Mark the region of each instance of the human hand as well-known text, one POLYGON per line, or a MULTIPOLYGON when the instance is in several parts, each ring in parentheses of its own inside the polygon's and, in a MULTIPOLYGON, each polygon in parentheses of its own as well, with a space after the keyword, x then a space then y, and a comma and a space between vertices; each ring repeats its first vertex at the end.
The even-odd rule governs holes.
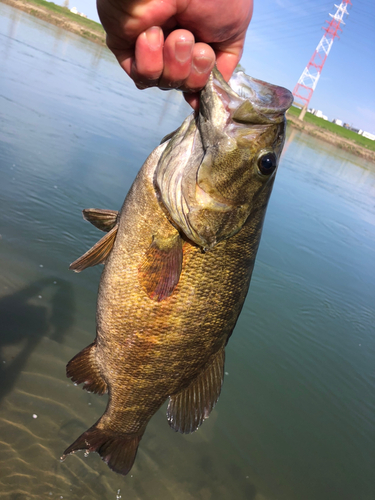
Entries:
POLYGON ((142 89, 155 86, 165 89, 175 88, 184 91, 186 100, 196 109, 198 105, 198 96, 194 93, 204 87, 215 63, 225 79, 229 80, 242 55, 246 31, 252 16, 253 0, 97 0, 98 13, 107 35, 107 44, 118 60, 121 66, 134 81, 137 87, 142 89))

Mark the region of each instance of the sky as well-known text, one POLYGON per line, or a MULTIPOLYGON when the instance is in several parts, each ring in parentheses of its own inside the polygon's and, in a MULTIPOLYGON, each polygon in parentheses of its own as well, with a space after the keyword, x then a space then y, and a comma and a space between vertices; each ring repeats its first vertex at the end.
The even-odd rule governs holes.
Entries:
MULTIPOLYGON (((248 30, 241 64, 249 75, 293 90, 304 69, 307 65, 324 33, 322 27, 329 18, 329 13, 334 14, 336 9, 332 0, 254 0, 254 15, 248 30)), ((335 39, 332 47, 309 105, 313 108, 322 110, 329 120, 336 118, 340 119, 354 127, 375 134, 375 0, 352 0, 352 6, 348 8, 349 15, 344 16, 344 25, 339 39, 335 39)), ((95 0, 69 0, 69 7, 75 7, 90 18, 99 22, 95 0)), ((55 0, 56 3, 63 4, 65 0, 55 0)))

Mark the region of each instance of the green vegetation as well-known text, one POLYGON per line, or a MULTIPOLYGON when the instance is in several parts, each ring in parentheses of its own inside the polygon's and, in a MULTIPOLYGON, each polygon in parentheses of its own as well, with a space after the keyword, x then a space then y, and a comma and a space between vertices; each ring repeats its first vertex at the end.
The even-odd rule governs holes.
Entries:
POLYGON ((38 5, 58 14, 62 15, 68 19, 73 21, 81 25, 89 28, 94 31, 96 31, 100 34, 104 34, 104 30, 101 24, 89 19, 80 16, 71 12, 68 8, 59 6, 54 3, 43 0, 28 0, 28 3, 38 5))
MULTIPOLYGON (((315 116, 310 113, 306 113, 304 118, 304 122, 310 123, 319 127, 327 130, 337 135, 354 142, 361 146, 365 147, 370 150, 375 151, 375 142, 343 127, 323 119, 315 116)), ((297 106, 292 106, 287 113, 293 116, 298 117, 301 110, 297 106)))

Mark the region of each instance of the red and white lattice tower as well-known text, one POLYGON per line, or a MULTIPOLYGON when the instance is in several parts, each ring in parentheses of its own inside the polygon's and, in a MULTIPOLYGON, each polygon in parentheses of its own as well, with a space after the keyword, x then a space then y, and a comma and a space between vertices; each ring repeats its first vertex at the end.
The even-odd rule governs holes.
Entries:
MULTIPOLYGON (((332 19, 325 22, 329 25, 323 27, 325 32, 308 64, 304 70, 293 91, 295 99, 294 104, 304 109, 301 114, 306 111, 313 93, 317 85, 322 69, 333 44, 334 38, 339 37, 338 32, 342 30, 339 25, 344 24, 343 19, 345 14, 350 15, 347 11, 347 6, 352 2, 349 0, 343 0, 339 6, 335 5, 337 10, 335 14, 329 14, 332 19)), ((299 117, 303 120, 303 115, 299 117)))

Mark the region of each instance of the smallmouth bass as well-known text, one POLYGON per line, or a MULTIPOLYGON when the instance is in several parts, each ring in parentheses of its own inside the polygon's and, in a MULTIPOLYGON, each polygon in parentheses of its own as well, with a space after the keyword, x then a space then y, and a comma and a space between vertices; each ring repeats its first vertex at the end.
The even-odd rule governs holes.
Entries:
POLYGON ((133 465, 139 443, 149 420, 168 398, 167 419, 173 430, 183 433, 194 432, 210 414, 219 397, 223 381, 225 348, 242 308, 248 289, 258 247, 265 214, 285 138, 285 113, 294 99, 288 90, 251 78, 241 72, 234 74, 228 85, 215 67, 200 97, 199 115, 191 115, 151 153, 139 172, 120 211, 89 209, 83 211, 84 218, 108 234, 69 267, 77 272, 100 263, 105 263, 100 283, 97 307, 97 333, 95 341, 74 357, 67 365, 67 376, 86 390, 100 394, 109 393, 106 412, 64 452, 62 459, 78 450, 97 452, 113 471, 126 475, 133 465))

